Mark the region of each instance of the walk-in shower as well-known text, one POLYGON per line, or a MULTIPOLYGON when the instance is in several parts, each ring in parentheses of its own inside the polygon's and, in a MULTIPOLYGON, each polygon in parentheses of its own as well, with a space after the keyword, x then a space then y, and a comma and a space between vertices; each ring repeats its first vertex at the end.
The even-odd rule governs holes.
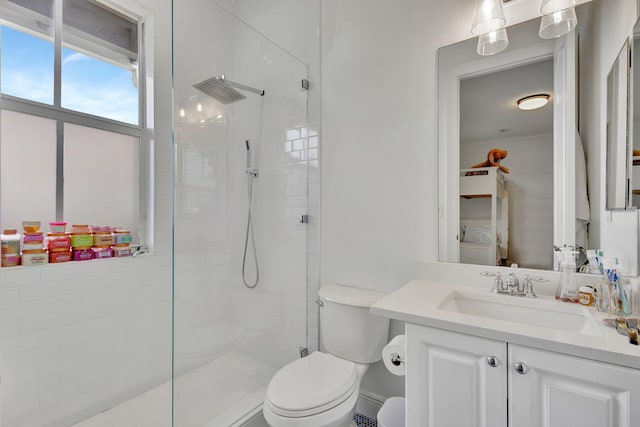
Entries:
POLYGON ((175 181, 174 368, 173 396, 175 425, 189 427, 234 425, 248 414, 259 412, 269 381, 277 370, 300 355, 301 348, 307 348, 307 225, 299 220, 307 212, 308 148, 307 90, 300 83, 308 78, 307 65, 211 1, 200 1, 197 8, 190 7, 190 2, 174 2, 174 110, 186 110, 185 119, 178 118, 175 129, 175 181), (189 109, 195 107, 201 110, 190 116, 189 109))

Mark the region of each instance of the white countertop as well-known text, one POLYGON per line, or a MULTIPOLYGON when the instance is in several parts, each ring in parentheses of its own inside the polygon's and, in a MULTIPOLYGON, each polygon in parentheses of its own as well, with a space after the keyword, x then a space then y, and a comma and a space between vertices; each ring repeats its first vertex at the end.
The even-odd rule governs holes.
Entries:
MULTIPOLYGON (((503 299, 509 304, 510 299, 517 299, 519 304, 526 303, 527 299, 505 295, 492 295, 488 289, 450 284, 441 282, 422 280, 414 280, 376 302, 370 307, 373 314, 411 323, 443 329, 576 356, 629 367, 640 369, 640 346, 628 344, 628 338, 617 333, 615 329, 605 324, 602 319, 608 316, 597 311, 592 307, 578 306, 592 317, 595 323, 598 335, 584 335, 577 332, 566 331, 540 326, 461 313, 439 308, 442 303, 455 291, 478 295, 481 299, 490 294, 490 298, 503 299)), ((530 304, 548 306, 574 304, 560 302, 549 296, 540 296, 530 304)))

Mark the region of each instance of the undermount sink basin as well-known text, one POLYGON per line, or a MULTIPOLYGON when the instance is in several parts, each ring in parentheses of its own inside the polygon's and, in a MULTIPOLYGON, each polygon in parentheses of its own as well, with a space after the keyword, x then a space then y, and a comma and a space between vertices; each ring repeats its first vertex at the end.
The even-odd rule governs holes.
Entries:
POLYGON ((601 336, 601 332, 587 309, 576 304, 563 303, 552 300, 544 300, 492 294, 488 293, 486 295, 470 292, 452 291, 437 308, 453 312, 494 319, 512 323, 523 324, 577 333, 584 335, 601 336))

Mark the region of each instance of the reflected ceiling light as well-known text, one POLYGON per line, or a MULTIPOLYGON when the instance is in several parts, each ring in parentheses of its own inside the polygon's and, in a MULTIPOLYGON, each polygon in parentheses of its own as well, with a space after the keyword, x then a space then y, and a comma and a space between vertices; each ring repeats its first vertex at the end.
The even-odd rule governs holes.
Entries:
POLYGON ((475 35, 479 35, 486 34, 506 27, 506 20, 503 8, 503 4, 502 0, 476 0, 474 16, 471 32, 475 35))
POLYGON ((569 7, 569 8, 552 12, 542 16, 540 25, 539 36, 544 39, 550 39, 562 36, 573 30, 577 24, 577 16, 573 7, 569 7))
POLYGON ((498 30, 489 32, 489 33, 480 35, 478 39, 477 49, 477 53, 482 56, 493 55, 502 51, 507 47, 509 43, 506 29, 503 28, 498 30))
POLYGON ((544 107, 549 101, 551 95, 545 94, 535 94, 537 95, 532 95, 522 98, 517 101, 518 108, 526 111, 538 109, 544 107))

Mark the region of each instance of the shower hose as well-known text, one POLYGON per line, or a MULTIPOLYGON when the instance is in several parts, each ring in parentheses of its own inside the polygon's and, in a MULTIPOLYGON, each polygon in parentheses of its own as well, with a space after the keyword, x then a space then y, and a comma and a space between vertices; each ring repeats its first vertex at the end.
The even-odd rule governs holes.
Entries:
POLYGON ((253 183, 255 176, 252 171, 247 171, 248 179, 248 215, 245 239, 242 267, 242 279, 246 288, 253 289, 258 285, 259 279, 259 269, 257 256, 257 252, 255 244, 252 215, 253 195, 253 183), (249 240, 249 236, 251 236, 251 245, 253 249, 253 258, 254 256, 256 274, 255 281, 251 284, 248 283, 246 277, 246 264, 249 240))

